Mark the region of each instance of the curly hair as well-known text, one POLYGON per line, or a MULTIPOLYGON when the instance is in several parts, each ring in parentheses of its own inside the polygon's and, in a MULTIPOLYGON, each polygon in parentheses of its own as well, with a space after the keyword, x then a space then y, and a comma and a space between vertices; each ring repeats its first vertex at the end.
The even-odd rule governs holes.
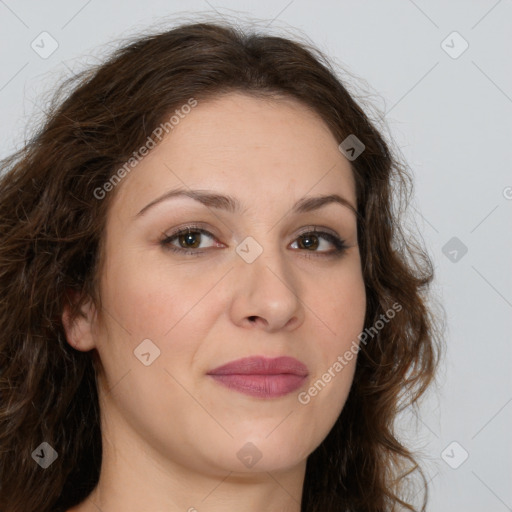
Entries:
POLYGON ((424 511, 428 495, 426 479, 413 453, 399 441, 394 426, 398 412, 417 402, 433 379, 442 349, 436 321, 425 295, 433 278, 433 267, 426 250, 411 234, 406 235, 401 218, 412 192, 412 182, 403 163, 352 96, 325 55, 310 44, 238 28, 227 23, 197 22, 137 38, 112 53, 105 61, 61 83, 42 124, 23 148, 1 161, 0 192, 0 398, 0 500, 2 512, 62 512, 84 500, 98 483, 102 452, 95 352, 79 352, 67 343, 61 317, 65 303, 72 306, 75 319, 88 296, 101 308, 98 286, 107 213, 116 189, 100 200, 95 193, 172 112, 192 97, 200 101, 230 92, 273 98, 292 97, 319 114, 339 142, 354 133, 366 148, 350 165, 355 176, 361 261, 367 298, 365 329, 374 325, 393 304, 401 304, 401 311, 360 348, 352 387, 342 412, 326 439, 308 456, 301 507, 302 512, 418 510, 407 495, 409 476, 420 475, 424 511), (43 471, 30 456, 43 440, 58 452, 58 460, 43 471), (72 303, 70 294, 78 294, 79 300, 72 303))

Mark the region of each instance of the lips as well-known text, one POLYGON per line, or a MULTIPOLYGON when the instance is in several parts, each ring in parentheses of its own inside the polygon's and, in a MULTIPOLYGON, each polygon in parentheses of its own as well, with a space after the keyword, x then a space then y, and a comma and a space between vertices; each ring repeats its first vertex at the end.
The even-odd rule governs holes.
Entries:
POLYGON ((307 366, 296 359, 291 357, 266 358, 258 356, 239 359, 226 364, 212 370, 207 373, 220 384, 235 391, 246 394, 263 398, 279 397, 290 393, 302 386, 306 380, 309 373, 307 366))

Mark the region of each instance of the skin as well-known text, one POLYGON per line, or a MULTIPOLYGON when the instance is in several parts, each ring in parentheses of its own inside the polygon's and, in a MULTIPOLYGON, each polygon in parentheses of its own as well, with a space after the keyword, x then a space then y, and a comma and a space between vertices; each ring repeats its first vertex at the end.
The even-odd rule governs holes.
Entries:
MULTIPOLYGON (((356 216, 350 208, 333 202, 309 213, 290 213, 295 202, 304 197, 337 194, 356 207, 355 185, 349 161, 339 152, 337 142, 320 117, 294 99, 263 100, 236 92, 197 105, 120 183, 107 217, 104 260, 100 282, 101 310, 89 301, 82 316, 71 324, 67 308, 62 315, 69 343, 79 351, 94 351, 102 364, 98 381, 103 442, 103 459, 98 487, 72 512, 211 511, 229 510, 299 512, 307 458, 325 438, 342 410, 352 383, 356 359, 352 359, 306 406, 298 401, 298 394, 309 389, 350 346, 363 328, 366 301, 357 236, 356 216), (310 373, 303 387, 283 397, 258 398, 225 388, 205 373, 233 360, 252 355, 295 357, 307 365, 310 373), (207 190, 236 197, 243 206, 237 213, 206 206, 188 197, 176 197, 154 205, 138 217, 137 212, 167 191, 177 188, 207 190), (197 256, 172 253, 159 242, 168 235, 194 221, 213 235, 198 235, 197 256), (340 256, 329 254, 336 246, 319 234, 315 248, 305 247, 300 235, 314 227, 329 229, 345 241, 346 248, 340 256), (234 250, 250 235, 264 251, 250 264, 234 250), (147 338, 159 348, 161 354, 146 367, 133 352, 147 338), (252 467, 246 467, 236 455, 249 441, 256 447, 262 458, 252 467)), ((184 247, 175 237, 173 247, 184 247)))

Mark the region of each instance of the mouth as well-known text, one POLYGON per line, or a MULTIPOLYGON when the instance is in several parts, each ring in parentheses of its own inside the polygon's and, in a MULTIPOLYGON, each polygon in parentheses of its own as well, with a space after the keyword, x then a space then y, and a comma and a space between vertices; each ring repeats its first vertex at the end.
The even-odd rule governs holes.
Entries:
POLYGON ((284 396, 300 388, 306 381, 309 374, 307 366, 294 358, 290 357, 267 358, 259 356, 257 357, 249 357, 236 360, 209 371, 207 374, 220 384, 236 392, 262 398, 272 398, 284 396))

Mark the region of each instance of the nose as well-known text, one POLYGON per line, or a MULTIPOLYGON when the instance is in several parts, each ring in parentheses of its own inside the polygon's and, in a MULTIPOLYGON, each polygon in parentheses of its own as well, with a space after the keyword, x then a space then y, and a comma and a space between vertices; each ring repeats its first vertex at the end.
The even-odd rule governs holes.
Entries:
POLYGON ((268 332, 273 332, 281 330, 293 330, 299 327, 304 321, 304 305, 300 297, 302 292, 298 279, 283 254, 279 250, 271 251, 267 249, 251 264, 237 257, 236 267, 232 273, 232 289, 231 316, 234 323, 239 326, 246 328, 259 328, 268 332))

